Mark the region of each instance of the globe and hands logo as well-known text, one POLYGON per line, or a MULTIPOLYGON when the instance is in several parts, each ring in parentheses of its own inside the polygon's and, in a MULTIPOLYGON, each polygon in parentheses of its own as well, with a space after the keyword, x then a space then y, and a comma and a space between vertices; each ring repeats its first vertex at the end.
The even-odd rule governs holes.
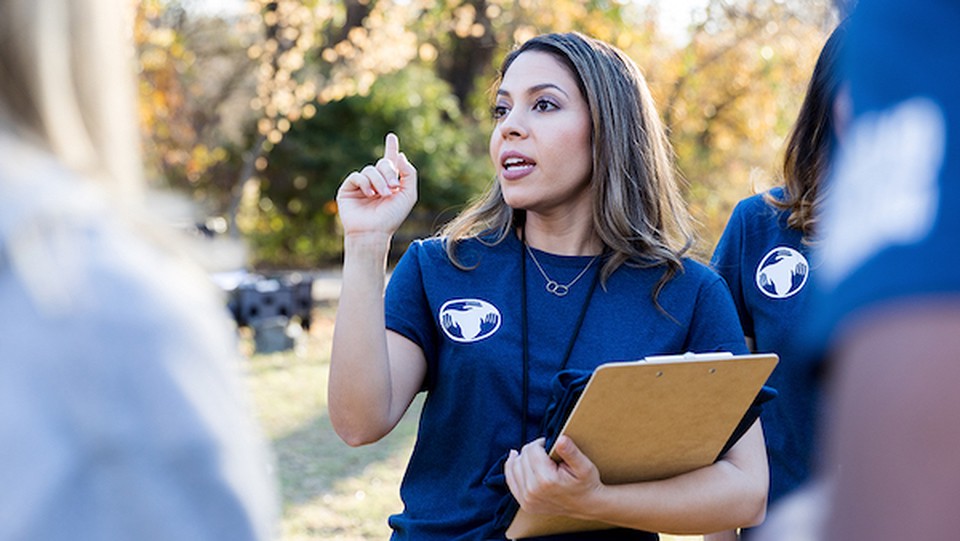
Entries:
POLYGON ((809 264, 804 255, 792 248, 784 246, 779 246, 769 251, 761 260, 756 270, 756 284, 761 291, 769 297, 779 299, 787 298, 794 295, 804 287, 809 274, 809 264))
POLYGON ((447 336, 454 341, 466 343, 479 341, 492 335, 499 329, 502 317, 499 311, 494 305, 479 299, 454 299, 444 303, 441 307, 438 314, 442 329, 447 336))

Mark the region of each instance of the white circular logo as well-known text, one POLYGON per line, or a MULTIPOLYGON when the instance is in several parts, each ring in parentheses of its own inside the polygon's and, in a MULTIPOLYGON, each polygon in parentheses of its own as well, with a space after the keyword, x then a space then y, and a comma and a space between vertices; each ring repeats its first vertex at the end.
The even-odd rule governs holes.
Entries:
POLYGON ((764 256, 757 267, 756 276, 757 287, 768 297, 779 299, 787 298, 795 294, 803 288, 809 275, 809 264, 804 255, 792 248, 785 246, 780 246, 773 249, 764 256))
POLYGON ((444 303, 439 310, 438 319, 444 332, 451 340, 464 343, 476 342, 492 335, 499 329, 502 318, 500 312, 494 305, 479 299, 454 299, 444 303))

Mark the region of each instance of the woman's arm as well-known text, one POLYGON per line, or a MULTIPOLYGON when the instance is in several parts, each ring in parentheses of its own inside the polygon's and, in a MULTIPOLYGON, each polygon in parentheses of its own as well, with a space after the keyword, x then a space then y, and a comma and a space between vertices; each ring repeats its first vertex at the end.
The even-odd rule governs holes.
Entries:
POLYGON ((960 378, 960 346, 960 304, 955 296, 946 295, 935 300, 924 299, 877 306, 858 318, 849 318, 838 336, 831 360, 835 368, 826 449, 826 463, 837 470, 821 472, 834 482, 823 539, 831 541, 845 539, 954 539, 960 526, 960 516, 956 511, 957 488, 960 484, 960 455, 956 452, 960 434, 960 400, 955 387, 960 378))
POLYGON ((521 453, 512 452, 505 467, 508 485, 523 509, 531 513, 563 515, 604 522, 618 526, 649 531, 682 534, 698 534, 758 525, 765 517, 768 476, 762 430, 758 420, 723 458, 711 465, 664 480, 620 485, 604 485, 594 464, 579 450, 571 439, 562 436, 557 444, 557 452, 562 461, 556 464, 545 452, 542 439, 524 447, 521 453))
POLYGON ((392 236, 408 214, 416 200, 416 170, 398 150, 398 139, 389 133, 386 142, 384 158, 345 179, 337 195, 338 209, 344 229, 344 253, 343 280, 334 332, 328 388, 328 409, 331 421, 338 435, 350 445, 356 446, 379 440, 397 424, 421 385, 426 372, 426 364, 422 349, 407 338, 386 330, 383 297, 386 259, 392 236))

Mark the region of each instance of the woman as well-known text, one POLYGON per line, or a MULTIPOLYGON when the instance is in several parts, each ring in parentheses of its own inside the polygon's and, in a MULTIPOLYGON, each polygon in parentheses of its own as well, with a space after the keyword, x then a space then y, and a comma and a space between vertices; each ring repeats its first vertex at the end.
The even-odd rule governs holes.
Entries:
POLYGON ((819 56, 796 122, 788 140, 783 163, 783 185, 741 201, 735 208, 713 255, 712 264, 730 286, 748 343, 756 351, 779 353, 781 360, 768 382, 780 394, 762 412, 770 472, 769 501, 771 505, 809 478, 815 455, 815 428, 821 386, 817 368, 809 356, 800 353, 801 344, 793 342, 805 321, 810 299, 809 276, 812 270, 808 260, 823 195, 822 183, 827 174, 833 145, 845 118, 839 65, 847 25, 841 24, 829 37, 819 56))
POLYGON ((567 536, 563 539, 656 539, 655 531, 704 532, 759 523, 764 514, 766 475, 761 429, 757 423, 716 465, 658 482, 605 487, 593 466, 569 438, 559 441, 560 465, 547 458, 542 439, 533 439, 548 399, 550 381, 561 368, 591 369, 603 362, 685 351, 747 351, 728 292, 719 276, 682 256, 690 241, 688 219, 673 176, 670 148, 637 65, 613 47, 578 34, 549 34, 528 41, 505 58, 493 110, 496 121, 489 147, 498 177, 486 195, 446 226, 439 237, 412 243, 393 274, 383 303, 384 269, 389 240, 416 200, 416 170, 400 151, 396 135, 387 135, 384 159, 346 177, 337 196, 345 235, 344 281, 335 329, 329 387, 329 412, 336 431, 352 446, 377 441, 395 426, 418 391, 427 391, 416 445, 401 488, 405 511, 389 519, 396 539, 504 539, 492 522, 500 496, 485 480, 505 473, 510 490, 526 511, 596 519, 622 528, 567 536), (498 458, 512 450, 504 468, 497 470, 498 458))
POLYGON ((205 274, 157 224, 148 223, 137 143, 133 67, 127 62, 132 47, 123 21, 128 2, 101 0, 5 0, 0 6, 0 331, 0 439, 4 443, 0 465, 0 539, 156 540, 268 540, 274 535, 276 500, 265 448, 253 422, 238 378, 236 340, 221 299, 205 274))

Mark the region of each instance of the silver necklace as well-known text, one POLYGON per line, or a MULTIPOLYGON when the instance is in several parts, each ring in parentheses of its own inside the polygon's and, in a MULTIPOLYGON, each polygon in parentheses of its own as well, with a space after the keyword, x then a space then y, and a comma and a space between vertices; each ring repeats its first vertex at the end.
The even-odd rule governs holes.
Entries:
POLYGON ((585 274, 599 256, 594 256, 572 281, 564 285, 557 282, 549 277, 535 256, 531 248, 525 244, 526 249, 538 270, 546 281, 545 289, 549 292, 559 297, 563 297, 569 293, 569 289, 585 274))

